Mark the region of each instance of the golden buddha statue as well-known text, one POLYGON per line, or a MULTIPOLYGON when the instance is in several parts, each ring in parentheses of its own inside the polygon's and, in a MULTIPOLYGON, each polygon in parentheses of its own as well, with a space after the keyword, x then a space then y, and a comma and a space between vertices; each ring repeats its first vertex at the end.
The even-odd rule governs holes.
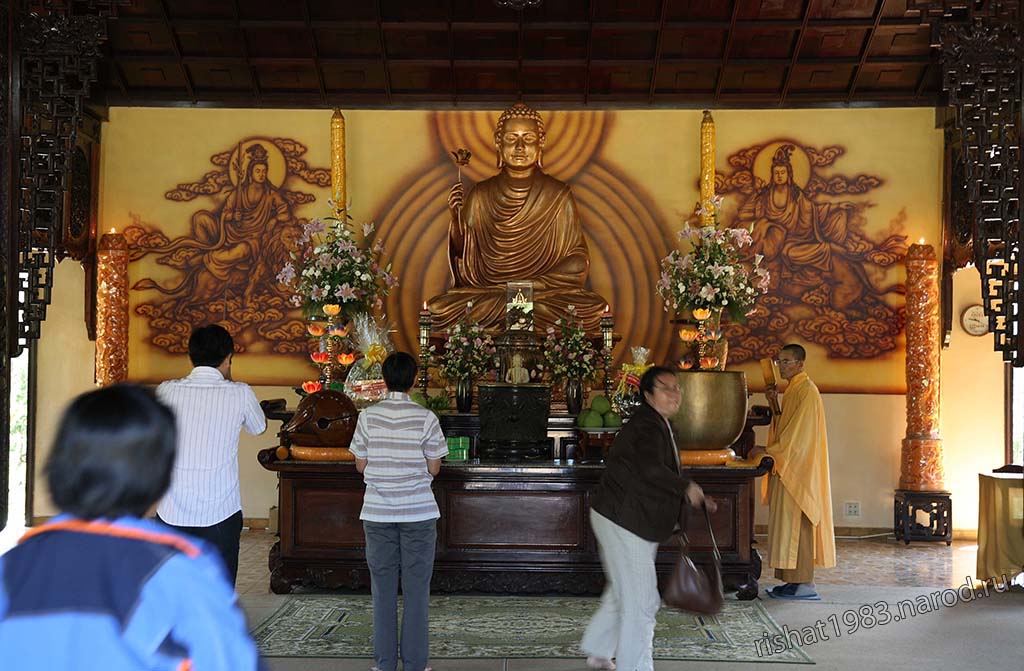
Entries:
POLYGON ((538 112, 519 102, 501 114, 494 135, 500 173, 478 183, 465 197, 461 181, 452 187, 448 201, 451 217, 449 232, 449 258, 454 284, 451 289, 428 300, 436 329, 446 329, 467 312, 488 330, 499 331, 504 326, 506 314, 506 284, 511 281, 533 282, 534 325, 542 333, 572 306, 588 334, 600 333, 600 317, 607 303, 603 297, 585 288, 590 263, 581 220, 570 186, 541 171, 546 129, 538 112))

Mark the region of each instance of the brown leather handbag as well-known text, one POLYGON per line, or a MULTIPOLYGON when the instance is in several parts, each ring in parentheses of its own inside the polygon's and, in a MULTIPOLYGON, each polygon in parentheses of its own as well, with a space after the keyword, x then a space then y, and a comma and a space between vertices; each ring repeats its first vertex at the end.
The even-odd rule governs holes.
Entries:
MULTIPOLYGON (((713 549, 713 560, 709 572, 705 572, 696 566, 688 555, 688 540, 686 534, 685 518, 679 535, 680 554, 673 568, 666 587, 662 594, 662 599, 667 606, 677 609, 695 613, 711 615, 718 613, 723 605, 723 589, 721 575, 721 556, 715 540, 707 507, 702 505, 713 549)), ((684 519, 686 503, 684 501, 680 517, 684 519)))

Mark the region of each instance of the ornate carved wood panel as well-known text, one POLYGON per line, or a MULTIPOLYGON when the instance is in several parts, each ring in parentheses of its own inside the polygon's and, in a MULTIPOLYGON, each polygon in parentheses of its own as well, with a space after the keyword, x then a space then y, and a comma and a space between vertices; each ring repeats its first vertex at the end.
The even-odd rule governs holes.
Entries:
POLYGON ((20 0, 17 13, 18 123, 18 151, 16 208, 12 217, 11 235, 13 268, 7 278, 12 282, 11 309, 18 311, 18 318, 8 320, 8 353, 16 357, 30 340, 38 337, 51 296, 54 264, 63 245, 65 218, 71 196, 69 188, 78 128, 82 117, 83 107, 98 76, 99 47, 106 37, 106 24, 119 0, 20 0))
POLYGON ((1024 171, 1022 167, 1021 135, 1024 125, 1021 97, 1024 92, 1024 33, 1020 3, 992 1, 970 4, 948 1, 917 4, 927 19, 933 19, 933 36, 942 46, 943 84, 954 112, 954 134, 950 143, 948 198, 951 253, 973 247, 973 261, 981 275, 983 300, 997 350, 1014 366, 1024 366, 1021 335, 1024 317, 1019 308, 1024 290, 1024 269, 1020 262, 1022 239, 1021 220, 1024 171))
MULTIPOLYGON (((12 302, 12 286, 10 274, 11 238, 11 203, 10 194, 14 149, 15 145, 12 141, 11 119, 14 105, 9 88, 9 75, 12 71, 12 59, 13 51, 9 36, 10 25, 15 15, 15 6, 8 0, 0 0, 0 76, 0 238, 3 242, 3 251, 0 255, 0 317, 5 325, 10 322, 10 309, 12 302)), ((8 491, 9 487, 10 407, 10 361, 8 345, 8 329, 4 328, 0 330, 0 529, 6 527, 9 509, 8 491)))

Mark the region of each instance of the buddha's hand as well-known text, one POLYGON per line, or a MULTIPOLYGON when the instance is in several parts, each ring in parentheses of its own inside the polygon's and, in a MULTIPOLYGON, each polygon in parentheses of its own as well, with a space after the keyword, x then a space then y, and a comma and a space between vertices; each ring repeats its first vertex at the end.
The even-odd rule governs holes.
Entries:
POLYGON ((464 197, 464 188, 461 182, 457 182, 450 189, 448 197, 448 205, 453 215, 457 215, 462 208, 464 197))

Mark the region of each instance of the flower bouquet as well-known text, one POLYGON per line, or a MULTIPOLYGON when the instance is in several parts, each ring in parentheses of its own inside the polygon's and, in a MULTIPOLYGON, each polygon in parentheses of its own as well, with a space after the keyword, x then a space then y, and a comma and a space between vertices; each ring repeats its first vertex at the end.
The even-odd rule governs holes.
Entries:
POLYGON ((391 272, 391 264, 384 265, 381 260, 384 250, 383 242, 373 240, 374 223, 366 223, 361 226, 361 240, 353 223, 333 217, 323 217, 304 223, 298 243, 298 249, 290 253, 291 259, 282 268, 277 276, 278 282, 293 291, 292 304, 303 309, 306 316, 319 317, 325 305, 338 305, 342 315, 347 317, 380 309, 383 299, 398 282, 391 272))
POLYGON ((603 364, 602 354, 592 345, 577 317, 574 306, 570 305, 567 310, 567 315, 558 319, 553 326, 548 326, 544 346, 544 356, 545 364, 551 380, 555 382, 564 381, 566 404, 570 414, 577 414, 582 410, 583 400, 583 382, 593 379, 603 364))
MULTIPOLYGON (((495 368, 495 356, 496 350, 492 339, 478 322, 469 317, 468 312, 457 322, 450 329, 443 353, 436 357, 438 372, 450 383, 455 385, 457 406, 460 412, 468 412, 472 401, 472 382, 487 371, 495 368)), ((433 345, 430 350, 432 358, 435 358, 433 345)))
POLYGON ((689 310, 697 327, 685 326, 679 330, 679 337, 695 351, 692 356, 686 356, 680 363, 680 368, 725 369, 727 346, 722 339, 720 320, 724 310, 736 321, 742 322, 753 309, 758 297, 767 292, 770 278, 768 270, 761 266, 763 256, 756 253, 750 261, 745 260, 742 249, 753 244, 750 228, 718 229, 718 214, 722 201, 722 197, 714 197, 696 210, 697 217, 712 211, 715 226, 691 226, 691 219, 679 234, 680 240, 689 243, 689 251, 674 250, 661 261, 661 272, 657 287, 658 294, 663 299, 666 311, 683 312, 689 310))
POLYGON ((544 349, 545 366, 552 381, 563 381, 571 379, 592 380, 601 368, 603 362, 600 354, 588 338, 576 314, 574 306, 570 305, 566 316, 556 320, 555 325, 547 327, 544 349))
MULTIPOLYGON (((451 382, 466 379, 473 380, 494 367, 495 347, 492 339, 478 323, 466 315, 452 326, 442 354, 436 357, 438 370, 442 377, 451 382)), ((431 351, 432 355, 434 350, 432 345, 431 351)))
POLYGON ((675 249, 661 261, 661 274, 657 286, 658 293, 664 302, 666 311, 695 310, 727 311, 736 321, 742 321, 753 308, 758 297, 767 292, 770 273, 760 265, 764 257, 757 253, 749 264, 742 259, 741 249, 752 244, 751 230, 744 228, 730 228, 722 230, 718 228, 718 212, 722 201, 722 197, 715 197, 696 211, 698 215, 707 213, 705 208, 710 208, 714 213, 715 226, 691 227, 689 221, 679 234, 680 240, 689 242, 691 248, 685 254, 675 249))

